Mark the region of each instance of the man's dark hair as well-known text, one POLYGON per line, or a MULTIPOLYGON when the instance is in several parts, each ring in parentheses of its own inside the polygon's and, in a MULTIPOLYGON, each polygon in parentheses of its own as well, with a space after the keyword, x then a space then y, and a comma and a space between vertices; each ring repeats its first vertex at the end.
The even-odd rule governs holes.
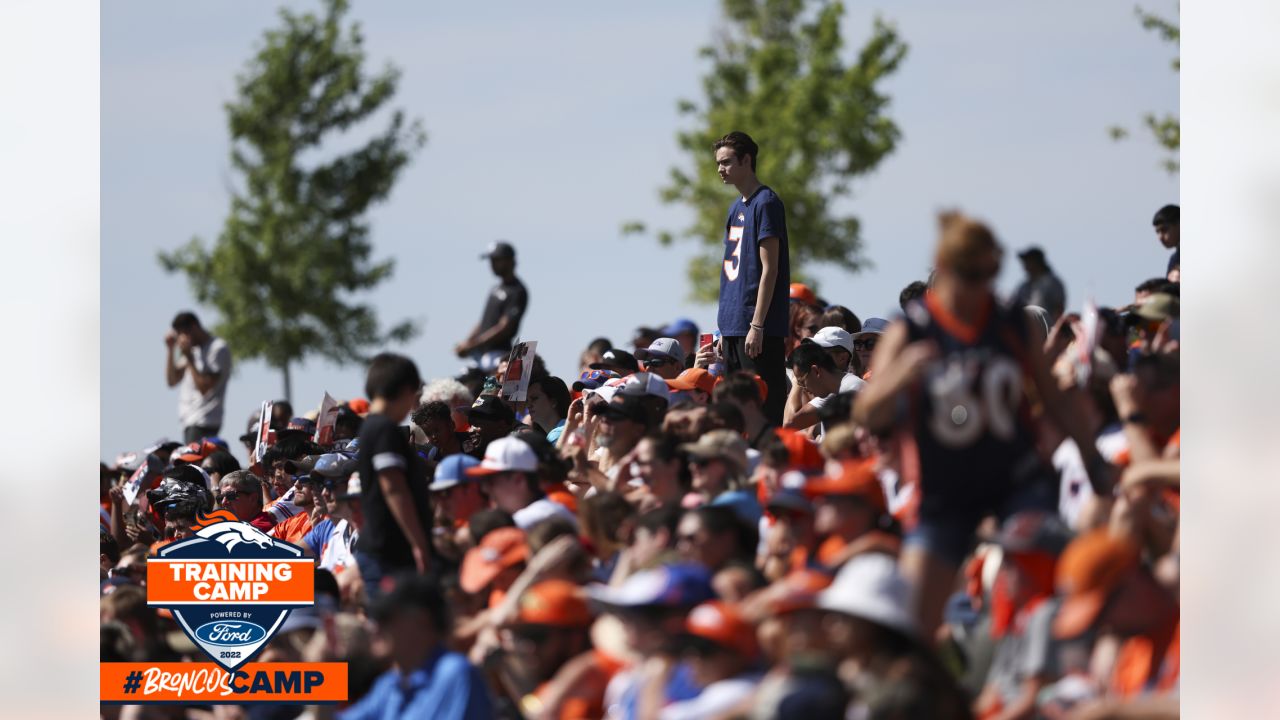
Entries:
POLYGON ((223 475, 242 469, 238 460, 228 452, 223 450, 218 450, 208 456, 201 464, 207 472, 217 473, 223 475))
POLYGON ((861 331, 861 321, 853 311, 846 307, 839 305, 834 305, 829 307, 824 311, 819 320, 819 327, 839 327, 852 334, 861 331))
POLYGON ((764 401, 760 395, 760 389, 753 374, 747 371, 739 370, 723 376, 714 387, 712 395, 713 402, 720 403, 728 397, 743 403, 752 403, 762 407, 764 401))
POLYGON ((381 353, 373 358, 368 369, 365 390, 367 396, 371 401, 378 398, 393 399, 407 390, 416 390, 423 384, 415 363, 407 357, 393 353, 381 353))
POLYGON ((438 633, 444 634, 448 626, 448 618, 445 599, 437 580, 412 572, 405 572, 393 576, 391 590, 385 593, 373 607, 373 617, 379 622, 385 622, 399 612, 409 608, 416 608, 426 611, 433 627, 438 633))
POLYGON ((1162 224, 1171 225, 1179 225, 1180 207, 1177 205, 1169 204, 1160 208, 1155 214, 1153 218, 1153 226, 1157 226, 1162 224))
POLYGON ((726 533, 732 533, 736 545, 733 558, 742 559, 749 563, 754 560, 759 537, 757 529, 745 521, 728 505, 704 505, 687 512, 698 515, 702 524, 711 535, 722 535, 726 533))
POLYGON ((708 415, 713 429, 728 429, 738 433, 745 432, 745 419, 740 409, 735 405, 725 402, 714 402, 708 406, 708 415))
POLYGON ((674 546, 676 538, 678 524, 683 512, 681 508, 673 506, 663 506, 644 513, 637 518, 637 528, 644 528, 655 535, 660 529, 667 529, 669 540, 669 546, 674 546))
POLYGON ((286 415, 286 419, 294 417, 293 407, 291 402, 285 399, 278 399, 271 402, 273 407, 272 408, 274 414, 278 408, 282 408, 286 411, 281 414, 286 415))
POLYGON ((108 532, 104 530, 100 530, 100 555, 105 555, 113 567, 119 562, 121 553, 118 544, 112 535, 108 532))
POLYGON ((194 313, 189 311, 184 311, 177 314, 172 321, 171 328, 177 332, 184 332, 201 327, 200 321, 194 313))
POLYGON ((760 441, 757 449, 761 454, 761 462, 771 468, 778 469, 787 468, 791 464, 790 452, 780 436, 775 432, 768 432, 760 441))
POLYGON ((474 546, 478 546, 486 535, 494 530, 504 527, 515 527, 515 522, 511 515, 503 511, 495 509, 486 509, 474 513, 468 521, 468 526, 474 546))
POLYGON ((340 406, 335 422, 335 429, 338 428, 350 429, 352 435, 358 435, 364 419, 358 414, 346 406, 340 406))
POLYGON ((808 373, 810 366, 816 366, 830 373, 839 372, 834 360, 824 348, 806 339, 797 346, 788 359, 788 366, 797 372, 808 373))
POLYGON ((412 423, 420 428, 424 427, 431 420, 441 421, 452 427, 453 421, 451 407, 443 401, 435 400, 423 404, 413 411, 411 418, 412 423))
POLYGON ((751 157, 751 169, 755 173, 757 163, 759 148, 753 139, 745 133, 738 131, 733 131, 716 141, 713 146, 713 150, 718 150, 723 147, 728 147, 733 150, 736 158, 740 161, 744 154, 751 157))
POLYGON ((905 311, 909 303, 924 296, 928 286, 925 282, 917 280, 906 285, 900 293, 899 298, 900 308, 905 311))
POLYGON ((555 376, 549 375, 545 375, 531 379, 531 383, 538 385, 554 406, 558 417, 567 418, 569 407, 572 402, 571 393, 563 380, 555 376))
POLYGON ((597 337, 590 342, 585 350, 588 352, 603 353, 614 347, 610 340, 604 337, 597 337))
POLYGON ((1179 293, 1178 283, 1173 283, 1162 277, 1147 279, 1135 287, 1135 292, 1158 293, 1164 293, 1173 295, 1177 297, 1179 293))

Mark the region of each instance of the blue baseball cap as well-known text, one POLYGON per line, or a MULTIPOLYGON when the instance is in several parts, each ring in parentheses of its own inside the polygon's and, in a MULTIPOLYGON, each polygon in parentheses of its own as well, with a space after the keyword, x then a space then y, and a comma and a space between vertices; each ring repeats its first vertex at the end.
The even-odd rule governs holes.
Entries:
POLYGON ((481 462, 473 457, 463 454, 455 454, 446 457, 440 461, 436 468, 432 483, 428 486, 428 490, 433 492, 448 489, 464 482, 469 482, 473 480, 466 474, 465 470, 478 466, 481 462))
POLYGON ((711 573, 701 565, 680 563, 668 565, 635 573, 619 586, 613 587, 598 585, 589 586, 587 592, 590 599, 606 609, 675 608, 690 608, 715 597, 711 584, 711 573))
POLYGON ((687 333, 698 334, 698 327, 691 319, 685 318, 678 318, 661 331, 662 336, 669 337, 673 337, 682 333, 687 333))

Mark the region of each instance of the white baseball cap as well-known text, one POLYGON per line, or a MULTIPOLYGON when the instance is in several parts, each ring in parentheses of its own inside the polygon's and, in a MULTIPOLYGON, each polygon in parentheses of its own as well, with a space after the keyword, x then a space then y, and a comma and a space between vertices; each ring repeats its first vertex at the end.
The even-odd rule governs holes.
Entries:
POLYGON ((898 571, 895 561, 890 557, 881 553, 866 553, 853 558, 842 567, 832 584, 818 596, 818 607, 857 617, 897 631, 913 638, 919 636, 916 622, 910 611, 910 588, 898 571))
POLYGON ((851 336, 845 329, 835 326, 828 326, 821 329, 816 333, 811 338, 814 343, 824 348, 838 348, 843 349, 851 354, 854 352, 853 345, 853 341, 851 336))
POLYGON ((503 437, 491 442, 486 449, 484 457, 478 466, 469 468, 464 471, 467 476, 481 476, 504 472, 536 472, 538 468, 538 459, 532 448, 520 439, 513 437, 503 437))

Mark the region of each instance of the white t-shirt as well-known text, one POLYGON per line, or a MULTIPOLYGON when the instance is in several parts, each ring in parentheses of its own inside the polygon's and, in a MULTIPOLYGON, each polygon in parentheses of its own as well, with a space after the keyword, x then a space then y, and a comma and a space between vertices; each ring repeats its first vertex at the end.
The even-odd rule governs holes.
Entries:
POLYGON ((174 365, 183 373, 179 385, 179 417, 183 427, 200 426, 221 426, 223 419, 223 407, 227 383, 231 370, 232 361, 230 351, 224 340, 214 337, 206 345, 193 347, 191 356, 195 369, 203 374, 217 373, 218 378, 213 387, 206 393, 200 393, 191 374, 187 369, 186 357, 180 357, 174 365))
MULTIPOLYGON (((1061 443, 1052 456, 1052 463, 1060 478, 1059 513, 1069 528, 1076 530, 1080 513, 1085 505, 1095 494, 1089 482, 1085 466, 1078 447, 1070 437, 1061 443)), ((1127 439, 1124 434, 1122 425, 1115 424, 1103 429, 1095 443, 1098 451, 1105 460, 1112 462, 1121 451, 1127 448, 1127 439)))
MULTIPOLYGON (((860 390, 866 385, 865 381, 852 372, 848 372, 842 378, 837 392, 821 398, 817 397, 814 398, 807 404, 816 411, 823 409, 827 403, 833 401, 837 394, 860 390)), ((819 431, 820 433, 819 438, 825 434, 825 423, 820 423, 819 431)))

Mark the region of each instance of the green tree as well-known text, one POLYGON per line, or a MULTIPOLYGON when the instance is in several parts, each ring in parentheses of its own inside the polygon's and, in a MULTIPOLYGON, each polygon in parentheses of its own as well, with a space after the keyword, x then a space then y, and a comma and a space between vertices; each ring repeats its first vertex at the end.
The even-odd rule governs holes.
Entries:
MULTIPOLYGON (((1178 153, 1180 148, 1180 122, 1177 113, 1165 113, 1161 115, 1154 113, 1146 113, 1142 119, 1143 124, 1152 134, 1158 145, 1170 154, 1162 161, 1162 165, 1171 175, 1179 171, 1178 153)), ((1164 42, 1173 43, 1176 49, 1180 43, 1180 29, 1176 21, 1167 20, 1138 6, 1134 9, 1144 29, 1155 33, 1164 42)), ((1130 134, 1128 129, 1121 126, 1114 126, 1108 129, 1113 139, 1119 140, 1127 138, 1130 134)), ((1170 64, 1175 73, 1180 71, 1180 59, 1176 54, 1170 64)))
MULTIPOLYGON (((704 98, 701 104, 681 99, 677 109, 695 120, 693 129, 676 133, 678 145, 693 165, 692 173, 678 167, 670 171, 670 183, 660 191, 663 202, 690 206, 696 214, 694 223, 679 233, 680 237, 697 239, 708 251, 692 259, 687 270, 692 300, 713 302, 718 295, 728 193, 716 173, 712 143, 732 129, 747 132, 761 147, 758 169, 761 180, 778 192, 786 207, 792 281, 804 280, 803 267, 810 263, 833 263, 853 273, 870 266, 863 254, 859 219, 835 206, 851 194, 850 181, 873 170, 895 147, 901 132, 886 112, 889 101, 879 84, 896 69, 908 50, 894 29, 877 18, 870 38, 849 62, 842 58, 843 42, 839 25, 845 10, 841 2, 794 0, 723 0, 725 23, 714 43, 699 51, 712 65, 703 80, 704 98)), ((634 220, 622 226, 625 234, 645 232, 645 224, 634 220)), ((677 235, 663 230, 657 236, 662 245, 670 245, 677 235)))
POLYGON ((215 328, 240 358, 261 358, 283 373, 285 398, 291 395, 290 366, 313 354, 341 363, 363 360, 362 349, 392 340, 405 341, 417 333, 414 324, 406 320, 383 332, 372 308, 355 300, 351 295, 374 287, 392 274, 393 260, 372 261, 366 210, 374 203, 385 199, 413 153, 426 142, 420 121, 406 122, 402 111, 394 110, 387 125, 355 150, 324 159, 320 146, 328 138, 351 129, 389 103, 396 90, 400 72, 391 65, 372 77, 363 72, 363 37, 357 22, 343 28, 346 0, 326 0, 324 17, 281 10, 282 27, 266 31, 264 43, 237 78, 238 98, 224 105, 232 141, 231 164, 240 180, 231 192, 230 210, 218 239, 209 247, 197 236, 172 253, 159 252, 159 262, 166 271, 185 273, 197 302, 216 308, 221 319, 215 328))

